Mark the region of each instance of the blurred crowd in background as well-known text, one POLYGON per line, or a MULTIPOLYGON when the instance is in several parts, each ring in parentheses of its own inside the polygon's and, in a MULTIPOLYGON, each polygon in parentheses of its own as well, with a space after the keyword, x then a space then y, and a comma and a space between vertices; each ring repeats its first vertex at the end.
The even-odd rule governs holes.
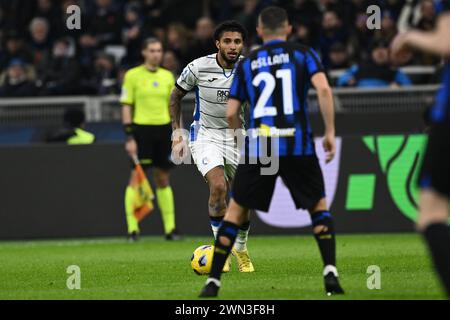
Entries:
MULTIPOLYGON (((389 62, 389 43, 397 33, 413 28, 430 30, 434 28, 440 5, 440 0, 388 0, 376 1, 352 0, 111 0, 0 0, 0 97, 70 95, 103 95, 120 93, 121 80, 125 71, 141 63, 141 42, 148 37, 157 37, 163 42, 165 49, 163 66, 178 75, 186 63, 196 58, 217 51, 212 37, 215 26, 224 20, 233 19, 240 21, 249 31, 249 40, 246 45, 246 53, 260 43, 255 30, 258 14, 264 7, 275 4, 287 8, 294 30, 290 40, 310 46, 317 50, 327 71, 339 69, 345 70, 333 85, 342 86, 411 85, 411 80, 389 62), (366 10, 370 4, 378 4, 381 8, 381 30, 369 30, 366 25, 367 17, 366 10), (82 14, 80 30, 69 30, 66 26, 67 15, 66 10, 69 5, 79 5, 82 14)), ((407 64, 412 65, 438 66, 441 62, 439 58, 417 53, 407 64)))

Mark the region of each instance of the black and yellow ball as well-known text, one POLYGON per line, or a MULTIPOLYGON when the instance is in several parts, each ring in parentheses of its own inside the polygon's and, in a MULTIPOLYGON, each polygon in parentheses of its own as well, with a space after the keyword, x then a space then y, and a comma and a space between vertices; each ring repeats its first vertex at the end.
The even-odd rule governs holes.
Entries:
POLYGON ((192 255, 191 260, 191 266, 194 272, 199 275, 206 275, 210 273, 212 265, 212 261, 214 252, 214 246, 210 245, 204 245, 197 248, 192 255))

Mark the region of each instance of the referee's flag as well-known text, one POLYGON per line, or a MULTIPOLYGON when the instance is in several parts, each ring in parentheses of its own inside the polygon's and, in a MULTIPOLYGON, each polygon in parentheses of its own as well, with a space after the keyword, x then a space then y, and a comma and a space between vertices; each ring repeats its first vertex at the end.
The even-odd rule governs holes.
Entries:
POLYGON ((137 159, 133 159, 135 163, 135 174, 131 183, 131 187, 135 190, 134 207, 134 215, 139 223, 145 216, 147 216, 152 212, 154 208, 153 204, 154 194, 152 189, 147 178, 143 169, 139 162, 137 159))

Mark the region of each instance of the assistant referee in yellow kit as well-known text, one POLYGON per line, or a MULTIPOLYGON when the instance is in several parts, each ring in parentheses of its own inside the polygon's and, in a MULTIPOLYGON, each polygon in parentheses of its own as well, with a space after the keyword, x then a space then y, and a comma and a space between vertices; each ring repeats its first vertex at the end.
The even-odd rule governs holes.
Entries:
MULTIPOLYGON (((170 170, 174 164, 170 161, 171 147, 171 135, 172 131, 170 123, 169 105, 170 95, 175 83, 175 79, 170 71, 160 67, 163 55, 162 43, 153 37, 144 42, 142 52, 144 63, 127 71, 124 78, 121 97, 120 101, 122 105, 122 119, 127 138, 125 147, 127 152, 131 157, 137 155, 144 169, 152 168, 156 191, 157 202, 161 212, 166 239, 171 240, 178 240, 180 237, 175 227, 175 213, 173 193, 170 184, 170 170)), ((137 240, 139 233, 139 226, 133 212, 134 190, 129 184, 125 194, 125 205, 128 228, 129 241, 137 240)), ((131 174, 130 183, 135 173, 133 169, 131 174)))

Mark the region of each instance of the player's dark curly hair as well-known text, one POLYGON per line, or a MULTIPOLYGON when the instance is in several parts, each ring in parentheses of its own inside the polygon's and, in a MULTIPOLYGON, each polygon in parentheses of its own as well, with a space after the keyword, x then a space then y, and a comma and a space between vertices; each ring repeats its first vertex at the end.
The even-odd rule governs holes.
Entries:
POLYGON ((223 22, 217 26, 214 32, 214 40, 219 41, 222 36, 224 32, 237 32, 241 33, 244 43, 247 39, 247 31, 245 27, 241 24, 238 22, 234 20, 231 20, 223 22))

